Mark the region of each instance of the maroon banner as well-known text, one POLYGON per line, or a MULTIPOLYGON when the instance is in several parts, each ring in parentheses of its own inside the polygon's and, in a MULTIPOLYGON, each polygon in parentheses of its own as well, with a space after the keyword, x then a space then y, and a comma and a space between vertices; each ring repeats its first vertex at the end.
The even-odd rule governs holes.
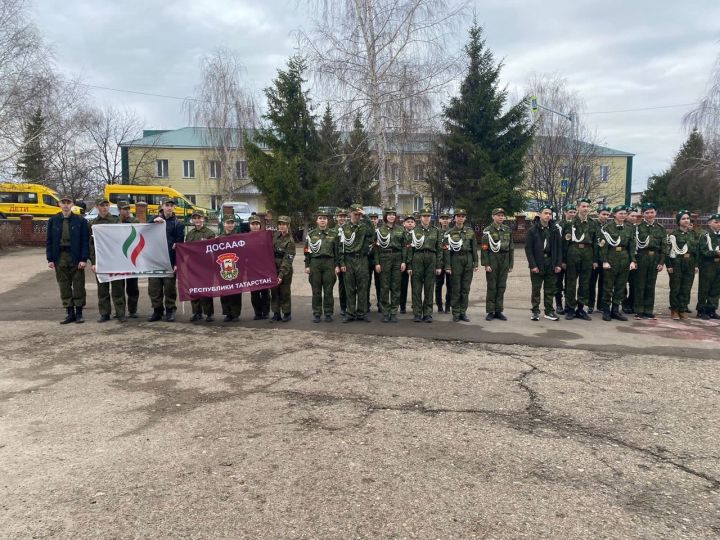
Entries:
POLYGON ((176 244, 177 282, 179 300, 184 301, 207 297, 223 296, 271 288, 278 285, 277 271, 275 266, 272 234, 269 230, 256 232, 223 236, 209 240, 176 244))

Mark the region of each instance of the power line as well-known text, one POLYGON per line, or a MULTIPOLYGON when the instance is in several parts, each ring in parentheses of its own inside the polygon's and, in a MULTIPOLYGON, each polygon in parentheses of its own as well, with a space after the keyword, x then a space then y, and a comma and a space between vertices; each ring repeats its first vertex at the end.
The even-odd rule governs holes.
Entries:
POLYGON ((630 112, 638 112, 643 111, 665 109, 686 107, 699 105, 699 102, 695 102, 691 103, 679 104, 648 107, 627 109, 618 110, 600 111, 587 112, 583 113, 583 115, 604 114, 608 114, 630 112))

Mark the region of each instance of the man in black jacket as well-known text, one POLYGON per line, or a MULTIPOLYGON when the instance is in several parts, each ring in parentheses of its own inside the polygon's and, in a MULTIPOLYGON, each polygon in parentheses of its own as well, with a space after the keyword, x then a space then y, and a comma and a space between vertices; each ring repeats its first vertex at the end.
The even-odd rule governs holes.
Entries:
MULTIPOLYGON (((147 319, 151 322, 163 319, 163 307, 166 322, 175 322, 177 292, 175 276, 163 278, 148 278, 148 292, 153 309, 153 314, 147 319)), ((171 198, 164 200, 161 213, 152 222, 165 225, 168 249, 172 267, 176 270, 175 245, 184 242, 184 223, 176 218, 174 212, 176 201, 171 198)))
POLYGON ((84 322, 83 311, 86 302, 85 279, 84 271, 89 254, 89 228, 88 223, 84 218, 72 213, 73 199, 67 195, 60 198, 61 212, 51 217, 48 221, 48 226, 46 244, 46 256, 49 268, 55 270, 63 306, 66 310, 66 317, 60 324, 67 324, 73 322, 80 323, 84 322))
POLYGON ((544 318, 555 321, 559 319, 553 307, 553 300, 555 293, 557 276, 561 271, 562 247, 562 241, 559 230, 552 218, 552 208, 546 204, 540 210, 539 216, 535 220, 528 232, 526 241, 525 250, 529 265, 532 288, 531 300, 532 306, 532 321, 539 321, 541 288, 544 289, 544 318))

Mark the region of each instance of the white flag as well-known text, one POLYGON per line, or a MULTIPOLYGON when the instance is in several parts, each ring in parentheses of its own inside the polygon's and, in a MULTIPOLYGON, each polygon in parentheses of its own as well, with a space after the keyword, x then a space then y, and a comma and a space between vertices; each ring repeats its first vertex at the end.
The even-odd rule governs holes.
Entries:
POLYGON ((174 273, 170 261, 167 244, 165 224, 135 224, 126 223, 122 224, 108 224, 96 225, 92 227, 96 258, 96 274, 99 282, 107 282, 122 279, 140 277, 173 277, 174 273))

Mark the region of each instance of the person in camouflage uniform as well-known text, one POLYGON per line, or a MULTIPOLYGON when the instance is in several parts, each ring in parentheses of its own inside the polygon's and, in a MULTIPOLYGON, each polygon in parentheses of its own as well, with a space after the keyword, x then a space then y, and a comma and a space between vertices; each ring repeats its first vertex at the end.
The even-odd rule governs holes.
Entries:
MULTIPOLYGON (((337 274, 338 290, 338 295, 340 307, 340 316, 345 317, 347 309, 347 295, 345 285, 345 274, 341 272, 337 274)), ((348 210, 341 208, 336 209, 335 222, 336 237, 339 243, 339 237, 338 230, 347 223, 348 217, 348 210)), ((338 245, 338 252, 340 248, 338 245)))
POLYGON ((531 287, 531 321, 538 321, 540 316, 541 290, 544 303, 544 317, 549 320, 554 321, 560 320, 553 307, 553 299, 557 282, 556 275, 561 272, 562 249, 561 232, 552 219, 553 209, 548 205, 544 205, 539 210, 539 214, 535 221, 528 231, 525 248, 526 255, 530 269, 531 287))
POLYGON ((680 209, 676 216, 677 227, 667 237, 667 245, 665 263, 669 277, 670 291, 669 295, 671 316, 673 320, 687 319, 688 308, 698 260, 700 239, 693 229, 689 211, 680 209))
POLYGON ((289 230, 290 220, 288 216, 279 216, 277 222, 278 231, 273 232, 273 243, 276 269, 278 273, 279 285, 271 289, 271 306, 273 313, 272 321, 290 322, 291 318, 291 287, 293 272, 293 263, 295 256, 295 244, 289 230))
POLYGON ((316 219, 317 227, 308 232, 305 243, 304 254, 305 272, 308 276, 312 291, 312 301, 313 323, 320 323, 323 312, 326 322, 332 322, 334 309, 333 289, 336 277, 340 272, 338 229, 328 227, 328 214, 322 210, 318 210, 316 219))
MULTIPOLYGON (((453 276, 444 271, 440 275, 436 276, 435 293, 435 301, 438 309, 438 313, 451 313, 452 286, 453 276), (443 305, 443 286, 445 286, 445 301, 443 305)), ((448 212, 443 212, 439 214, 439 228, 443 237, 451 228, 450 220, 452 219, 448 212)))
POLYGON ((373 251, 376 275, 380 276, 380 293, 378 297, 383 318, 382 322, 398 322, 397 316, 400 299, 401 275, 406 269, 406 260, 407 239, 404 228, 397 221, 397 214, 394 207, 385 207, 383 215, 383 224, 375 230, 375 243, 373 251))
MULTIPOLYGON (((149 323, 163 319, 163 306, 165 311, 165 321, 174 323, 176 319, 176 305, 177 295, 176 276, 156 278, 148 278, 148 294, 154 312, 148 318, 149 323)), ((160 214, 153 219, 153 223, 161 224, 165 226, 167 245, 171 265, 176 271, 176 257, 175 248, 178 243, 184 242, 185 227, 183 221, 178 219, 174 212, 176 202, 172 197, 164 199, 160 214)))
MULTIPOLYGON (((589 293, 588 314, 592 314, 596 306, 599 311, 604 312, 606 307, 604 304, 604 271, 600 259, 599 246, 597 241, 594 250, 594 263, 590 279, 589 293)), ((611 210, 606 204, 600 204, 597 209, 596 228, 599 232, 600 228, 610 223, 611 210)))
POLYGON ((345 284, 348 304, 346 315, 343 319, 344 324, 355 320, 369 322, 367 298, 368 298, 368 288, 367 255, 374 240, 374 232, 369 222, 362 219, 363 207, 359 204, 353 204, 351 208, 351 220, 337 229, 340 239, 340 264, 341 270, 345 275, 345 284))
POLYGON ((413 215, 407 215, 403 221, 403 226, 406 236, 406 240, 405 263, 405 271, 401 272, 401 278, 399 304, 399 314, 405 314, 406 312, 408 290, 410 283, 410 277, 408 273, 408 257, 410 253, 408 246, 409 246, 409 235, 416 225, 416 221, 413 215))
POLYGON ((506 288, 508 274, 513 271, 514 259, 514 245, 510 228, 504 225, 505 211, 501 208, 494 208, 492 212, 493 224, 484 229, 480 244, 481 250, 481 264, 485 268, 487 285, 486 304, 486 321, 496 319, 506 321, 507 317, 503 314, 504 304, 504 295, 506 288))
POLYGON ((710 230, 700 237, 699 244, 699 280, 697 312, 699 317, 704 320, 720 318, 717 312, 720 295, 720 212, 710 216, 708 223, 710 230))
POLYGON ((449 288, 452 292, 451 301, 446 304, 452 306, 453 321, 471 322, 466 313, 468 306, 470 289, 473 277, 473 273, 478 271, 479 264, 476 235, 473 229, 465 225, 466 213, 465 209, 457 208, 454 215, 454 226, 442 234, 442 244, 444 256, 444 272, 452 278, 452 284, 449 288))
MULTIPOLYGON (((97 322, 102 323, 109 321, 111 317, 112 307, 113 306, 120 322, 127 322, 124 289, 124 280, 118 280, 102 283, 96 277, 99 315, 97 322)), ((110 213, 110 201, 104 198, 96 201, 98 215, 90 224, 90 258, 92 271, 96 273, 96 258, 95 245, 93 233, 93 228, 98 225, 115 224, 119 223, 119 218, 110 213)))
POLYGON ((60 201, 61 212, 48 219, 46 243, 46 255, 48 267, 55 271, 57 281, 63 306, 66 310, 66 317, 59 324, 78 323, 84 323, 83 310, 86 301, 85 280, 85 275, 84 271, 89 254, 89 226, 85 219, 72 213, 73 199, 69 196, 61 196, 60 201))
POLYGON ((667 252, 667 235, 663 226, 656 221, 657 210, 654 203, 648 202, 642 204, 643 220, 635 226, 637 262, 634 312, 635 320, 648 319, 656 319, 654 312, 655 292, 657 276, 664 268, 665 256, 667 252))
POLYGON ((590 200, 582 197, 577 204, 578 212, 574 220, 570 222, 566 222, 563 227, 563 267, 566 271, 566 319, 571 320, 577 317, 588 321, 592 319, 583 308, 588 305, 591 270, 597 265, 594 255, 596 228, 596 223, 589 218, 590 200))
MULTIPOLYGON (((185 242, 191 242, 211 239, 216 237, 215 233, 205 225, 205 216, 203 212, 199 210, 194 210, 191 216, 193 227, 185 236, 185 242)), ((192 311, 191 322, 199 321, 203 319, 203 314, 205 314, 207 323, 214 321, 214 304, 213 297, 205 297, 191 301, 192 311)))
MULTIPOLYGON (((242 293, 220 296, 220 301, 224 317, 223 322, 239 322, 242 309, 242 293)), ((223 222, 223 230, 220 236, 228 236, 236 234, 235 230, 236 222, 234 215, 228 215, 223 222)))
POLYGON ((613 220, 601 226, 596 234, 599 258, 604 271, 605 285, 603 304, 603 321, 609 321, 613 319, 627 322, 627 318, 620 309, 624 295, 629 271, 636 268, 636 251, 634 228, 626 225, 627 207, 623 205, 618 205, 612 209, 613 220))
MULTIPOLYGON (((375 264, 374 241, 370 248, 368 255, 368 279, 367 300, 369 312, 371 310, 370 291, 372 287, 373 277, 375 288, 378 312, 382 312, 380 303, 381 291, 381 278, 375 269, 375 264)), ((372 228, 373 238, 375 238, 374 234, 377 230, 379 221, 379 217, 377 213, 371 213, 367 215, 372 228)))
MULTIPOLYGON (((260 290, 251 291, 251 304, 253 307, 255 315, 254 315, 253 320, 264 320, 269 318, 270 306, 270 289, 262 289, 260 290)), ((250 233, 256 233, 261 231, 263 224, 259 217, 254 216, 249 219, 250 233)))
MULTIPOLYGON (((557 275, 555 299, 557 308, 557 313, 561 314, 566 312, 563 305, 563 297, 566 291, 566 270, 561 265, 561 270, 557 275)), ((562 239, 563 231, 565 224, 573 221, 577 214, 577 206, 573 203, 567 203, 563 209, 563 217, 558 220, 556 224, 562 239)))
POLYGON ((430 224, 432 212, 431 208, 427 207, 420 212, 421 223, 412 230, 409 235, 408 264, 408 273, 412 282, 412 305, 415 322, 422 322, 433 323, 433 295, 436 276, 442 272, 443 259, 442 254, 442 234, 438 228, 430 224))
MULTIPOLYGON (((133 319, 138 317, 137 313, 139 297, 139 287, 138 278, 129 278, 122 281, 124 292, 126 295, 126 304, 128 317, 133 319)), ((119 217, 119 223, 139 223, 139 220, 130 213, 130 204, 126 201, 118 201, 119 217)))

